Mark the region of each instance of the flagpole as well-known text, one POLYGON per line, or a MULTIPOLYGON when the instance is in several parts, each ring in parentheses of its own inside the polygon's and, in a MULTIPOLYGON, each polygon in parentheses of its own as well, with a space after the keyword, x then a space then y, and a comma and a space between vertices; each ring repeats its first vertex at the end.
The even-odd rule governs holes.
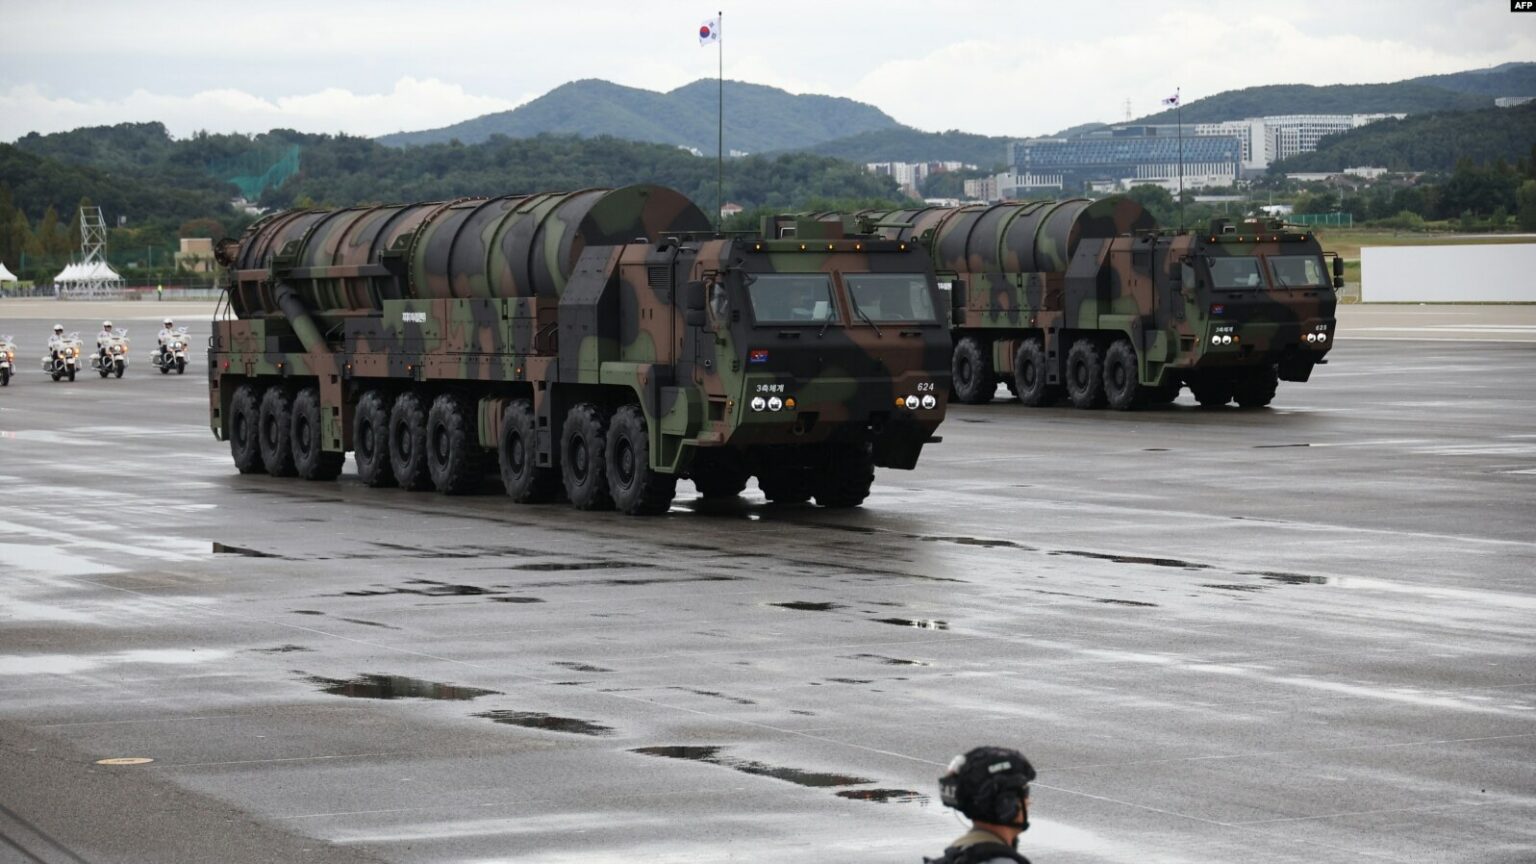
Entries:
POLYGON ((1178 141, 1179 183, 1178 214, 1179 230, 1183 230, 1184 226, 1183 219, 1183 198, 1184 180, 1182 154, 1182 107, 1181 88, 1176 88, 1176 122, 1178 126, 1178 141))
POLYGON ((717 49, 717 77, 718 99, 717 130, 717 230, 723 230, 723 34, 723 9, 717 12, 717 26, 719 30, 716 37, 717 49))

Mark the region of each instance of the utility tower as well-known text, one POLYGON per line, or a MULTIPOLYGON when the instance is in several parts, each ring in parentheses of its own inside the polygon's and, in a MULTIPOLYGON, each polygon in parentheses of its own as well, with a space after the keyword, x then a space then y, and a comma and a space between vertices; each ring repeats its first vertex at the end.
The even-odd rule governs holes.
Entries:
POLYGON ((66 280, 66 290, 71 296, 82 297, 116 296, 122 292, 122 279, 110 267, 105 260, 106 238, 106 227, 101 207, 80 207, 81 243, 81 261, 77 266, 73 278, 66 280))

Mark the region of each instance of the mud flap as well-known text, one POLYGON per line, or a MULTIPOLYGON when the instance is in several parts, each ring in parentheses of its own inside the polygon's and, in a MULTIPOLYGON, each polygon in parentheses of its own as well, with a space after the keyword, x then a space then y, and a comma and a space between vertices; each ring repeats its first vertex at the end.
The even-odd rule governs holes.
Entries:
POLYGON ((1311 374, 1316 361, 1311 358, 1294 353, 1290 353, 1282 357, 1278 363, 1278 376, 1280 380, 1299 382, 1306 382, 1311 374))

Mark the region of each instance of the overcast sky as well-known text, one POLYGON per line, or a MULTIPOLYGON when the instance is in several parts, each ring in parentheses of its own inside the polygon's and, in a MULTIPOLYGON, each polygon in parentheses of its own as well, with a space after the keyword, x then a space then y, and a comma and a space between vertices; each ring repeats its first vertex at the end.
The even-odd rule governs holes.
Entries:
POLYGON ((277 127, 368 135, 436 127, 517 106, 567 81, 590 77, 661 91, 716 74, 716 49, 698 47, 697 26, 722 8, 726 78, 862 100, 917 128, 1021 136, 1046 134, 1077 123, 1121 119, 1128 99, 1134 116, 1150 113, 1178 86, 1187 102, 1224 90, 1271 83, 1372 83, 1486 67, 1507 61, 1536 61, 1536 14, 1511 14, 1508 0, 1400 0, 1394 3, 1321 0, 1278 2, 965 2, 799 2, 700 4, 594 0, 412 2, 335 0, 232 2, 75 2, 70 0, 0 0, 0 141, 91 125, 160 120, 178 137, 197 131, 258 132, 277 127))

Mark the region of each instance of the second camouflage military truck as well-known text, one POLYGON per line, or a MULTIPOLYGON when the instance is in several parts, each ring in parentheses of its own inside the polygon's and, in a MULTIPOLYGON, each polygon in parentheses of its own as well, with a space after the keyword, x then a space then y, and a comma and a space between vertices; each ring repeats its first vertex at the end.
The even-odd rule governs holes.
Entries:
POLYGON ((509 496, 523 503, 564 496, 577 507, 654 514, 668 509, 679 477, 690 477, 704 496, 736 496, 754 474, 769 500, 855 507, 867 497, 876 466, 911 469, 943 417, 950 345, 931 266, 921 249, 881 238, 827 238, 812 245, 717 237, 696 205, 669 188, 637 186, 617 189, 336 210, 296 210, 269 216, 217 250, 228 271, 228 307, 214 324, 210 355, 211 425, 241 471, 328 480, 338 477, 348 450, 368 485, 465 493, 498 472, 509 496))
POLYGON ((1263 407, 1273 399, 1279 380, 1306 381, 1332 345, 1341 262, 1336 258, 1331 280, 1315 235, 1276 223, 1213 223, 1208 233, 1158 231, 1152 217, 1132 199, 1113 197, 860 213, 863 223, 893 238, 927 245, 942 284, 952 285, 954 397, 969 404, 990 401, 1000 380, 1027 406, 1051 404, 1064 395, 1080 409, 1107 405, 1122 410, 1173 401, 1185 385, 1202 406, 1263 407))

